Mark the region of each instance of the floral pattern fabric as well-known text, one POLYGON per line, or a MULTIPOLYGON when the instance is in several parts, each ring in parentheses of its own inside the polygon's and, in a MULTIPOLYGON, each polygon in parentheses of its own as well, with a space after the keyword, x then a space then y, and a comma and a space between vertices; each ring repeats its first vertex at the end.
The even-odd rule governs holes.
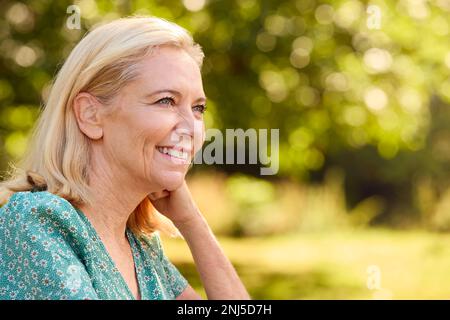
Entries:
MULTIPOLYGON (((92 225, 83 213, 64 199, 46 191, 34 192, 28 191, 14 193, 9 200, 0 210, 0 300, 21 299, 45 300, 68 299, 102 299, 113 300, 120 299, 133 300, 134 297, 92 225)), ((137 237, 127 227, 126 234, 131 246, 140 291, 141 299, 146 300, 175 299, 188 285, 187 281, 165 255, 158 232, 148 236, 137 237)))

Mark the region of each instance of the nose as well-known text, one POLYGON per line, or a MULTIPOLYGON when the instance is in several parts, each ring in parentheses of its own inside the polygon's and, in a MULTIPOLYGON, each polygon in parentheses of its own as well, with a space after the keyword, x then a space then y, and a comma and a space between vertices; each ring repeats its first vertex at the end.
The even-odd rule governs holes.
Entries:
POLYGON ((192 150, 192 144, 194 139, 195 131, 195 119, 188 114, 188 112, 184 112, 180 110, 177 110, 177 121, 174 129, 171 135, 171 142, 177 145, 182 146, 186 149, 192 150))
POLYGON ((177 110, 178 114, 178 120, 175 129, 175 131, 172 135, 176 142, 190 148, 194 152, 198 149, 204 139, 204 132, 203 122, 195 117, 190 107, 190 106, 186 108, 181 108, 177 110))
POLYGON ((192 139, 195 133, 195 119, 192 114, 192 113, 182 111, 178 109, 177 111, 178 115, 178 119, 177 124, 175 130, 181 135, 183 135, 190 136, 192 139))

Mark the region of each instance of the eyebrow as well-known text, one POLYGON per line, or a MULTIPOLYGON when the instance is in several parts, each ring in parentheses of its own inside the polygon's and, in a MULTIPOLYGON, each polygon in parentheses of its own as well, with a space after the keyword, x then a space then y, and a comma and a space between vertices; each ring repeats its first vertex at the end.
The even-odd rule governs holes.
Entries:
MULTIPOLYGON (((158 90, 151 93, 146 96, 149 97, 150 97, 160 93, 167 92, 171 93, 174 95, 178 96, 179 97, 183 95, 179 92, 179 91, 171 89, 161 89, 163 90, 158 90)), ((206 97, 199 97, 193 102, 196 103, 200 103, 198 102, 206 103, 207 99, 206 97)))

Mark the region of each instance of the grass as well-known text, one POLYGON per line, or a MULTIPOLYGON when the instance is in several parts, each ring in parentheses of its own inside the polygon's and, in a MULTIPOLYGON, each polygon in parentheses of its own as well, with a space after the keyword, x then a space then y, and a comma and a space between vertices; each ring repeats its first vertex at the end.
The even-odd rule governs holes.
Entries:
MULTIPOLYGON (((337 232, 315 233, 265 238, 219 238, 219 242, 237 270, 253 299, 258 299, 450 299, 450 246, 450 235, 417 231, 396 231, 381 229, 361 229, 337 232)), ((166 255, 178 268, 196 290, 206 297, 194 265, 188 246, 183 240, 163 238, 166 255)))

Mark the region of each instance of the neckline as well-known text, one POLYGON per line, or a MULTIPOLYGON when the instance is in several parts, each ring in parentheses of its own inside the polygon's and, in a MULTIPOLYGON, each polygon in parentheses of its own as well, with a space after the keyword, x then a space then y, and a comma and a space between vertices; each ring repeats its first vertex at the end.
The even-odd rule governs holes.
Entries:
MULTIPOLYGON (((110 263, 117 272, 119 278, 126 290, 128 294, 131 298, 131 300, 137 300, 131 291, 128 285, 120 271, 117 267, 114 261, 109 253, 100 237, 92 224, 85 214, 77 207, 73 206, 73 207, 79 214, 95 237, 98 243, 105 254, 107 256, 110 263)), ((134 238, 131 231, 126 227, 125 232, 126 236, 130 244, 131 249, 134 268, 136 275, 136 279, 138 287, 139 292, 140 300, 143 300, 143 293, 140 279, 140 275, 137 266, 137 262, 135 258, 134 238)))

